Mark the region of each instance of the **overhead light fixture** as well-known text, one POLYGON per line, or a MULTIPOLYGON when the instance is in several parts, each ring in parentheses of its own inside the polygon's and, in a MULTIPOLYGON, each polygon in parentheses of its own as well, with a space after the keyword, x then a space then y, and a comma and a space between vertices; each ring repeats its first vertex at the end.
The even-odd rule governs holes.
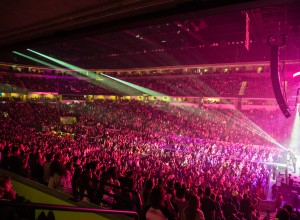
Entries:
POLYGON ((297 72, 293 74, 293 78, 299 76, 300 74, 300 72, 297 72))

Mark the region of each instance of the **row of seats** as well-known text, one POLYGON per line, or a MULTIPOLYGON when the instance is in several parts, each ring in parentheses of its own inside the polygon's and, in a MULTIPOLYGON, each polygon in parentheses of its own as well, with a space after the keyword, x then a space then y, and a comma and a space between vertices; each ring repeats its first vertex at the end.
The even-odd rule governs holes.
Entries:
MULTIPOLYGON (((271 81, 270 78, 262 77, 222 76, 217 75, 212 76, 189 76, 181 77, 139 78, 138 77, 132 78, 129 77, 121 79, 129 82, 152 90, 170 96, 184 96, 235 97, 239 96, 269 98, 274 98, 271 81)), ((45 78, 47 77, 26 77, 24 74, 24 77, 9 77, 3 76, 0 81, 1 82, 0 87, 1 92, 15 92, 25 90, 23 91, 38 92, 57 92, 61 94, 93 94, 112 95, 116 94, 125 95, 142 95, 144 92, 128 86, 125 86, 113 80, 110 80, 106 78, 102 81, 92 80, 82 80, 71 76, 67 77, 45 78)))

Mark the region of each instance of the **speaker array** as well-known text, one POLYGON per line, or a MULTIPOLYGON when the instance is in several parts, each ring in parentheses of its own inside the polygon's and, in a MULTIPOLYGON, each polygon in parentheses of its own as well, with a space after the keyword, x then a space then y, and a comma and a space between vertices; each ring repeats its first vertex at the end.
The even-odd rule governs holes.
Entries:
POLYGON ((289 108, 286 102, 281 89, 280 79, 279 74, 278 67, 279 47, 279 46, 274 45, 272 46, 271 47, 271 58, 270 62, 271 76, 273 89, 276 100, 279 106, 279 107, 286 118, 289 118, 291 115, 289 111, 289 108))

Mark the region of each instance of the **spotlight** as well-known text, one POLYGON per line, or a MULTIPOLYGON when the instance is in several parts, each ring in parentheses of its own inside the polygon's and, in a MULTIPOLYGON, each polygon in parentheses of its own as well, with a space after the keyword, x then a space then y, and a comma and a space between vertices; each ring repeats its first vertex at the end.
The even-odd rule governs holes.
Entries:
POLYGON ((293 78, 299 76, 300 74, 300 72, 297 72, 293 74, 293 78))

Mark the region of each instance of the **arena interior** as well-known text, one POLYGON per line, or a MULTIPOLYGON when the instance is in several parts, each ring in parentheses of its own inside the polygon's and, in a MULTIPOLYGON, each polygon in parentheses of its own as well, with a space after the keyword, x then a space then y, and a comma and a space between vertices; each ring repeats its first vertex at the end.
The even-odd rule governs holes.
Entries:
POLYGON ((296 0, 152 0, 133 0, 39 1, 13 1, 3 0, 0 18, 0 207, 1 219, 112 219, 179 220, 219 220, 300 219, 299 205, 300 185, 300 109, 300 1, 296 0))

